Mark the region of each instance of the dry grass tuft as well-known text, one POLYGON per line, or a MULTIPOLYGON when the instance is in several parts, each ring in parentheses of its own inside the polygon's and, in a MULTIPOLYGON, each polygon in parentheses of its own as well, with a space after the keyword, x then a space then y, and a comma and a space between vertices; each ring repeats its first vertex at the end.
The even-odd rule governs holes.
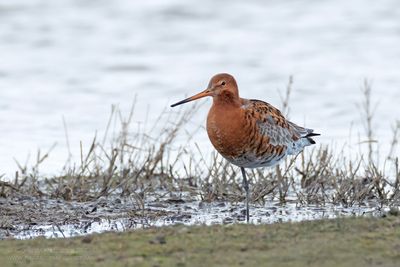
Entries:
MULTIPOLYGON (((133 124, 134 103, 128 116, 124 117, 117 107, 113 106, 104 138, 94 137, 89 150, 84 152, 81 144, 80 162, 73 165, 69 159, 61 174, 56 177, 41 177, 39 171, 41 163, 48 157, 51 149, 43 155, 39 150, 35 166, 30 167, 18 163, 19 168, 12 182, 0 181, 0 196, 5 198, 24 195, 39 197, 79 201, 89 201, 108 196, 129 197, 135 200, 138 207, 144 210, 147 196, 155 197, 167 194, 174 196, 176 192, 209 202, 217 200, 236 202, 243 201, 244 196, 239 169, 231 165, 214 152, 211 163, 206 160, 198 146, 196 151, 188 151, 184 142, 178 142, 183 145, 178 147, 175 141, 179 133, 197 110, 197 105, 182 113, 174 113, 164 110, 152 126, 139 125, 135 131, 131 130, 133 124), (112 125, 120 126, 113 129, 112 125), (116 133, 109 137, 110 132, 116 133)), ((379 166, 373 156, 378 154, 374 141, 373 121, 374 113, 371 107, 371 86, 366 82, 364 86, 364 100, 362 106, 365 122, 368 147, 367 157, 360 155, 358 159, 348 159, 343 157, 343 151, 335 151, 324 145, 317 146, 305 153, 301 153, 298 157, 288 159, 274 170, 266 169, 258 169, 248 170, 250 181, 252 202, 262 204, 267 201, 276 200, 283 204, 289 201, 303 205, 314 204, 323 205, 327 203, 348 206, 360 205, 389 206, 398 206, 400 202, 400 178, 399 161, 396 155, 400 122, 397 122, 393 128, 390 153, 386 158, 385 164, 379 166)), ((293 81, 290 79, 285 96, 282 100, 284 113, 288 113, 289 101, 293 81)), ((187 142, 193 142, 190 132, 187 136, 187 142)))

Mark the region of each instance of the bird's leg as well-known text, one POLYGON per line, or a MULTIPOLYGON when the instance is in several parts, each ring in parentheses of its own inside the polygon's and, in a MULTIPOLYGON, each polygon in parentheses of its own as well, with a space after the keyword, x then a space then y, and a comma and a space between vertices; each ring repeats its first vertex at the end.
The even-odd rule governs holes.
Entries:
POLYGON ((244 168, 242 167, 240 168, 242 173, 243 179, 243 186, 246 192, 246 220, 248 224, 249 222, 249 186, 248 181, 246 177, 246 173, 244 168))

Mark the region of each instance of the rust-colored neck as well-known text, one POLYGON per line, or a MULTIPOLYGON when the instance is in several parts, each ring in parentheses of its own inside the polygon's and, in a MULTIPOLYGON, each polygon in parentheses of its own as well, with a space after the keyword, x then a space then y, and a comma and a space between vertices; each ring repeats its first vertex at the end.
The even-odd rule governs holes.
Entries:
POLYGON ((219 94, 213 97, 213 105, 219 106, 223 106, 240 107, 241 105, 240 99, 238 94, 237 90, 224 90, 219 94))

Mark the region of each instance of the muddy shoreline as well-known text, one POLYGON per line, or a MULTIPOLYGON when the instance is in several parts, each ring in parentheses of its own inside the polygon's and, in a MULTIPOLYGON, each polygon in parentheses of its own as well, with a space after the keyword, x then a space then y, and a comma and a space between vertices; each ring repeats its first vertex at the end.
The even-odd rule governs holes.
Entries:
MULTIPOLYGON (((161 198, 151 196, 142 209, 133 198, 121 198, 116 196, 100 198, 94 201, 79 202, 60 199, 54 199, 23 196, 16 196, 12 198, 0 198, 0 209, 1 213, 0 226, 0 239, 8 239, 12 238, 27 239, 42 236, 50 238, 59 238, 77 236, 108 231, 122 231, 152 227, 157 227, 180 224, 191 225, 200 225, 244 223, 245 219, 244 205, 240 202, 236 203, 225 201, 204 202, 188 196, 177 194, 161 198)), ((382 215, 382 209, 367 206, 346 208, 342 206, 334 205, 320 206, 316 205, 298 206, 295 202, 282 205, 277 202, 273 202, 262 205, 251 205, 251 223, 258 224, 265 224, 292 221, 299 221, 332 218, 343 216, 382 215)))

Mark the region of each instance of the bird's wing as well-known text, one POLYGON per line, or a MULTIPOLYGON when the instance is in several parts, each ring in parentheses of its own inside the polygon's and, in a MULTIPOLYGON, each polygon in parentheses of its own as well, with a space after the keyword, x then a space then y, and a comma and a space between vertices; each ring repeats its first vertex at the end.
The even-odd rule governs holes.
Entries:
POLYGON ((291 147, 301 139, 306 138, 311 143, 309 136, 312 135, 313 130, 301 127, 287 120, 278 109, 274 107, 270 104, 263 101, 250 99, 252 100, 243 100, 243 107, 246 112, 246 116, 249 116, 256 120, 260 133, 265 136, 269 138, 269 143, 274 146, 282 146, 291 147))

